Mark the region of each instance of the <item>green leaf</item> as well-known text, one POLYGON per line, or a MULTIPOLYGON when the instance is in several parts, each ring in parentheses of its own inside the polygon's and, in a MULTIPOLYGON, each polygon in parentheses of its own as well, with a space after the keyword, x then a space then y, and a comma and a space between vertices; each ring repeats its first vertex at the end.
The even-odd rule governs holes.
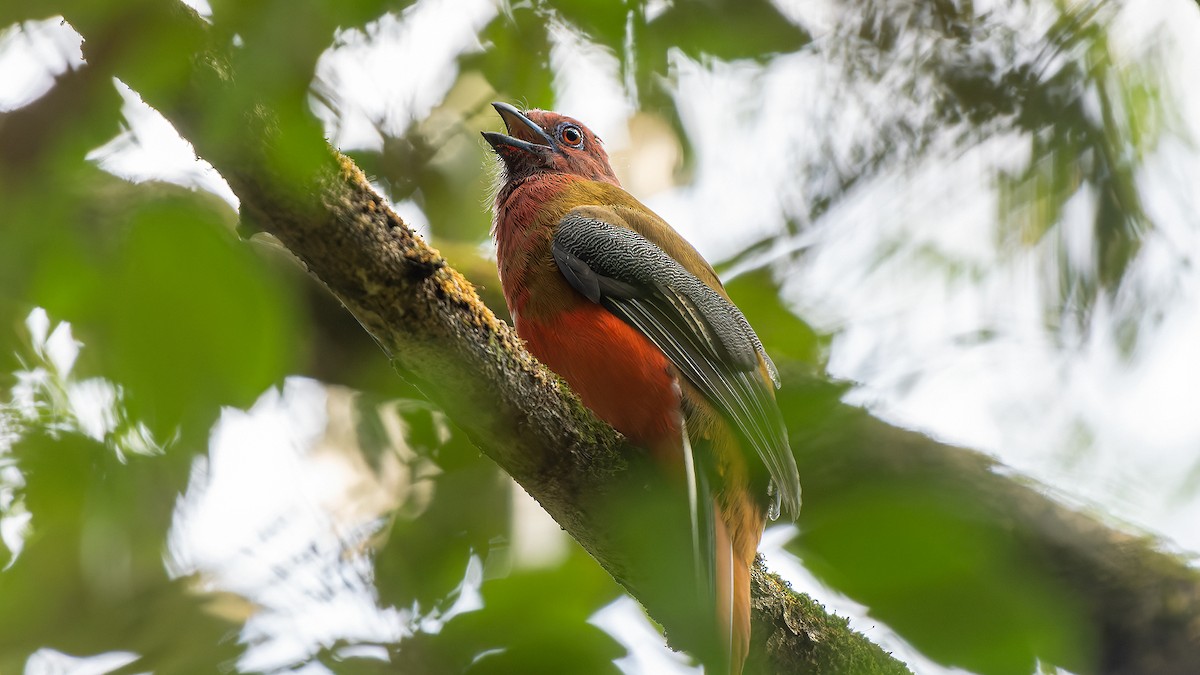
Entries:
MULTIPOLYGON (((385 543, 374 557, 376 583, 383 603, 405 608, 417 601, 424 612, 435 607, 447 608, 452 602, 454 590, 462 583, 472 552, 486 561, 497 543, 507 536, 510 528, 509 484, 493 463, 480 459, 476 450, 473 462, 453 468, 433 478, 433 495, 426 507, 418 513, 398 513, 394 515, 385 543)), ((459 439, 450 445, 467 443, 459 439)))
POLYGON ((568 672, 580 675, 616 675, 621 672, 612 661, 625 655, 626 650, 604 631, 590 624, 583 623, 570 625, 541 625, 543 629, 528 641, 497 651, 486 653, 472 663, 464 672, 470 675, 504 675, 516 673, 555 675, 568 672))
POLYGON ((626 27, 632 10, 628 8, 627 3, 617 2, 596 2, 592 0, 553 0, 550 4, 561 17, 583 32, 594 42, 607 47, 619 54, 625 51, 626 27))
POLYGON ((107 288, 98 289, 94 300, 103 307, 103 356, 115 381, 128 387, 135 415, 146 419, 157 432, 166 432, 187 419, 206 425, 222 404, 248 408, 263 390, 280 381, 294 364, 295 340, 292 300, 264 263, 209 214, 187 199, 167 199, 144 206, 134 215, 116 256, 107 288))
POLYGON ((796 51, 810 42, 811 38, 805 31, 782 15, 773 3, 764 0, 695 0, 674 3, 661 15, 646 23, 638 46, 640 58, 651 57, 654 63, 664 63, 667 50, 677 48, 696 60, 707 55, 724 60, 758 59, 775 54, 796 51))
POLYGON ((550 46, 544 16, 528 8, 514 8, 510 16, 503 15, 490 23, 480 36, 485 48, 484 52, 467 56, 460 62, 463 70, 478 70, 498 91, 502 99, 521 107, 548 107, 553 101, 552 75, 549 65, 550 46))
POLYGON ((486 581, 482 589, 484 608, 453 618, 434 639, 440 653, 450 655, 471 673, 528 672, 533 673, 579 672, 584 673, 616 673, 612 660, 624 655, 624 649, 610 636, 587 622, 588 618, 619 595, 620 590, 608 575, 578 546, 572 546, 572 554, 562 565, 547 569, 519 571, 507 577, 486 581), (483 657, 478 656, 489 651, 494 652, 483 657))

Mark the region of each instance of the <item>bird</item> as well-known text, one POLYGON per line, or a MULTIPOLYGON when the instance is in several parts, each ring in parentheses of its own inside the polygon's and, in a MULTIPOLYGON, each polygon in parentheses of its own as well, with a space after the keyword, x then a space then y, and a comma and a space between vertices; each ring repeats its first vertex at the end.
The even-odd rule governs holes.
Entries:
POLYGON ((701 590, 698 596, 712 602, 713 629, 724 663, 713 669, 740 674, 750 647, 750 572, 767 519, 784 514, 795 521, 801 505, 800 478, 775 395, 779 376, 757 335, 729 296, 711 265, 662 218, 620 186, 600 138, 577 119, 548 110, 521 110, 503 102, 492 103, 506 131, 481 133, 499 160, 492 223, 501 287, 517 333, 535 357, 564 379, 586 407, 661 464, 675 467, 686 485, 693 564, 701 590))

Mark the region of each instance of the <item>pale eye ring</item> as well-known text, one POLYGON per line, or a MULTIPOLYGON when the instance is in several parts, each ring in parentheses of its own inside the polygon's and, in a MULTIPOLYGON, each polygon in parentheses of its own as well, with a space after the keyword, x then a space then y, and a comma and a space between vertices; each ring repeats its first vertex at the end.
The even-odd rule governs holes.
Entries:
POLYGON ((582 146, 583 142, 583 136, 582 132, 578 126, 569 124, 563 126, 560 130, 559 135, 561 140, 567 145, 577 148, 582 146))

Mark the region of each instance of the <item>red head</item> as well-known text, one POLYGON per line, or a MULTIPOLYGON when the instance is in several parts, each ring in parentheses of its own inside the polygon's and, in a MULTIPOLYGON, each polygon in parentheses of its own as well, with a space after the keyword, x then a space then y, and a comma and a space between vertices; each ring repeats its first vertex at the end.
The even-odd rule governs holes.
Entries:
POLYGON ((508 135, 491 132, 483 132, 484 137, 503 161, 505 171, 504 182, 511 182, 539 174, 553 173, 573 175, 586 179, 619 185, 599 138, 577 120, 551 111, 530 110, 523 113, 509 104, 496 102, 492 104, 504 121, 508 135))

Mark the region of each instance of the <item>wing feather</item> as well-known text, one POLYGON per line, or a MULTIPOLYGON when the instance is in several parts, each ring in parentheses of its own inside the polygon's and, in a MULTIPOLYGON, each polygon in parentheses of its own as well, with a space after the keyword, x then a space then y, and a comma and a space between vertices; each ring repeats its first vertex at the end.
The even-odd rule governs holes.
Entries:
POLYGON ((787 440, 786 426, 760 369, 764 363, 774 380, 774 367, 746 319, 732 303, 641 234, 619 224, 622 219, 614 214, 610 221, 601 217, 602 208, 588 206, 584 214, 573 210, 560 223, 551 247, 554 259, 567 282, 589 300, 598 303, 648 337, 665 354, 675 367, 733 423, 768 471, 785 512, 794 518, 800 508, 800 488, 797 468, 787 440))

